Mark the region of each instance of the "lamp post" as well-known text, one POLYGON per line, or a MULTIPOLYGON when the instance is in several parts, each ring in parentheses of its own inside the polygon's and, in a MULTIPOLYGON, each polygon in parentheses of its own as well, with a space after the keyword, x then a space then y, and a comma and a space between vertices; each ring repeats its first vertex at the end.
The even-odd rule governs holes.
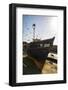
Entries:
POLYGON ((35 29, 36 25, 34 24, 32 25, 33 31, 33 42, 35 39, 35 29))

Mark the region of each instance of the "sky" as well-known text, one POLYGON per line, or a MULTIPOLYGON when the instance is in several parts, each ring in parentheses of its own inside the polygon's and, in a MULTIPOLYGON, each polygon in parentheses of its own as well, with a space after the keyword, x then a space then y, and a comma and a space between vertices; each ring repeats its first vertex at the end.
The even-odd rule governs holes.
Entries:
POLYGON ((35 24, 36 24, 35 31, 35 37, 42 40, 52 38, 55 36, 54 44, 57 45, 58 41, 57 42, 58 37, 57 26, 57 16, 47 16, 33 15, 25 15, 21 16, 24 17, 22 19, 23 23, 22 27, 23 25, 22 29, 23 27, 23 38, 24 40, 22 41, 31 42, 33 39, 33 32, 32 25, 35 24))

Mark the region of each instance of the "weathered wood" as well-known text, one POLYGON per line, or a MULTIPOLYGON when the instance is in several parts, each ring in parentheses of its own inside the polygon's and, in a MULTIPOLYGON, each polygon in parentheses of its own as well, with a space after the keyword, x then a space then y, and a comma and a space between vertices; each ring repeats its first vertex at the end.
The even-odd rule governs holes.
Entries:
POLYGON ((33 60, 33 61, 40 71, 42 71, 43 66, 45 62, 45 60, 39 60, 39 61, 34 58, 30 56, 27 57, 32 60, 33 60))

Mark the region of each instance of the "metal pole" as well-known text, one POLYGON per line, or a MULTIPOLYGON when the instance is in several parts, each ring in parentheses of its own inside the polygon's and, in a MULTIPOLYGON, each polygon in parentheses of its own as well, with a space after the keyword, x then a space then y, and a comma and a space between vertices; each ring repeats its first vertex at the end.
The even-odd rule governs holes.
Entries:
POLYGON ((35 28, 33 28, 33 41, 35 38, 35 28))
POLYGON ((35 39, 35 26, 37 25, 33 24, 32 27, 33 25, 33 42, 35 39))

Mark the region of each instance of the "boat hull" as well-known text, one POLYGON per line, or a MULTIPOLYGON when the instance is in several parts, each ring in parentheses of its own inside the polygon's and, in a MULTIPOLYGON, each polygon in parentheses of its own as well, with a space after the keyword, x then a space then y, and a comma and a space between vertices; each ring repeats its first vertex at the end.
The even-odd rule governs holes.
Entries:
POLYGON ((49 48, 30 48, 30 50, 29 48, 27 52, 28 54, 28 55, 38 60, 45 60, 47 57, 49 52, 49 48))
POLYGON ((37 41, 36 41, 29 43, 27 50, 28 57, 29 56, 30 56, 38 60, 45 60, 47 57, 50 50, 53 45, 53 44, 55 37, 53 37, 53 38, 45 40, 37 41))

